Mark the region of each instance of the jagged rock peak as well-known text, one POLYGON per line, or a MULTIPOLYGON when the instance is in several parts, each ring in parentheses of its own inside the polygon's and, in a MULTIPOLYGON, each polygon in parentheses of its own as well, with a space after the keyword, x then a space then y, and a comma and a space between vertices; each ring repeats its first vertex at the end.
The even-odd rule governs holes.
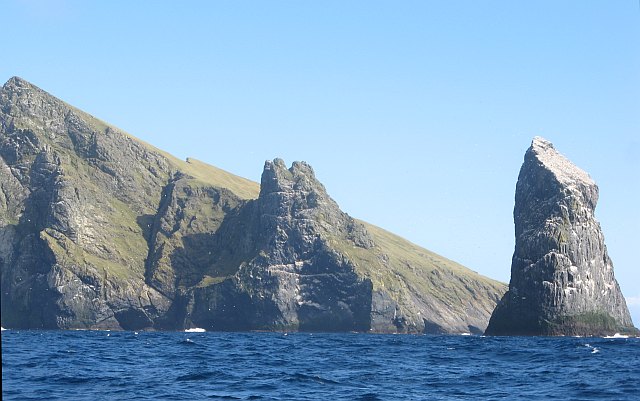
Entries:
POLYGON ((17 76, 13 76, 3 85, 6 86, 24 86, 25 84, 29 84, 27 81, 17 76))
POLYGON ((624 332, 635 333, 628 309, 613 272, 613 263, 609 257, 600 225, 593 215, 598 199, 598 187, 589 175, 556 151, 549 141, 536 137, 525 155, 516 186, 514 213, 515 233, 515 248, 512 261, 509 289, 493 312, 487 331, 491 335, 603 335, 624 332))
POLYGON ((528 152, 534 157, 546 168, 554 174, 558 181, 562 184, 569 184, 578 182, 588 186, 595 186, 595 183, 588 173, 578 167, 570 161, 563 155, 556 150, 551 142, 537 135, 533 140, 528 152))
POLYGON ((524 161, 519 176, 516 191, 516 198, 515 213, 520 215, 523 209, 538 208, 542 205, 533 205, 525 201, 528 194, 544 192, 545 196, 549 198, 545 205, 553 208, 559 204, 559 199, 555 199, 551 194, 559 198, 568 198, 572 197, 582 205, 581 211, 588 214, 593 214, 599 198, 599 190, 597 185, 587 172, 578 167, 567 158, 556 150, 551 142, 537 135, 525 155, 524 161))
POLYGON ((316 234, 321 232, 330 237, 347 239, 360 248, 371 249, 374 245, 373 239, 364 226, 342 211, 339 206, 330 196, 323 185, 317 179, 311 166, 305 162, 294 162, 288 170, 282 159, 277 158, 272 161, 266 161, 262 177, 259 203, 262 213, 266 216, 283 218, 289 226, 299 226, 298 231, 316 234), (293 217, 295 221, 289 221, 293 217))
POLYGON ((281 158, 277 158, 272 161, 266 160, 261 180, 261 195, 276 192, 286 192, 292 189, 317 192, 322 194, 326 194, 325 188, 316 178, 312 167, 304 161, 297 161, 293 162, 291 167, 287 168, 285 163, 281 158))
POLYGON ((3 86, 4 90, 12 91, 16 91, 24 89, 40 89, 36 86, 29 82, 17 76, 12 76, 3 86))

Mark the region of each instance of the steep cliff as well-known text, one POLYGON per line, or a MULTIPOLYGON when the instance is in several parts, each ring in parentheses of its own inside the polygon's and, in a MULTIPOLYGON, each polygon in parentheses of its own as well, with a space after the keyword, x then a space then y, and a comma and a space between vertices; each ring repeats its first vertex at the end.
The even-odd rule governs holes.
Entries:
MULTIPOLYGON (((257 185, 214 168, 205 167, 199 163, 182 162, 70 106, 23 80, 12 77, 0 91, 0 178, 1 182, 0 225, 0 265, 2 269, 2 327, 49 328, 113 328, 137 329, 153 326, 156 319, 163 317, 171 304, 173 294, 162 294, 162 287, 147 284, 147 258, 149 251, 150 226, 163 203, 164 196, 179 175, 188 175, 184 185, 217 187, 242 188, 241 195, 257 193, 257 185)), ((233 195, 233 202, 238 202, 240 195, 233 195)))
POLYGON ((482 332, 494 307, 505 287, 376 227, 354 220, 340 210, 306 163, 295 163, 288 170, 281 160, 266 163, 260 185, 194 160, 182 161, 72 107, 19 78, 11 78, 0 91, 0 255, 3 327, 37 328, 183 329, 194 325, 212 330, 279 330, 413 332, 482 332))
POLYGON ((516 242, 512 263, 510 287, 493 313, 486 333, 492 335, 609 335, 618 332, 635 332, 626 304, 614 275, 612 262, 608 255, 600 225, 593 215, 598 199, 598 187, 588 174, 577 167, 555 150, 552 144, 537 136, 527 151, 519 176, 516 188, 514 215, 516 242))

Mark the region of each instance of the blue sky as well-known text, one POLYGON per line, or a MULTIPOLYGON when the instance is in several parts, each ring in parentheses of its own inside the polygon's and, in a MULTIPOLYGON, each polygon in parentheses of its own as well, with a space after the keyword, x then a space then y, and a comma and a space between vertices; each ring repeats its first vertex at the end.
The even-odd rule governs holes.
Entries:
POLYGON ((0 62, 0 81, 18 75, 78 107, 180 157, 194 157, 257 181, 265 159, 305 160, 311 164, 330 193, 347 213, 388 229, 486 275, 507 282, 514 243, 512 214, 515 183, 525 150, 535 134, 548 138, 564 154, 592 175, 600 187, 599 217, 623 293, 629 299, 635 323, 640 325, 640 271, 636 252, 640 241, 640 8, 637 1, 388 1, 294 1, 110 2, 4 0, 0 6, 3 30, 3 58, 0 62))

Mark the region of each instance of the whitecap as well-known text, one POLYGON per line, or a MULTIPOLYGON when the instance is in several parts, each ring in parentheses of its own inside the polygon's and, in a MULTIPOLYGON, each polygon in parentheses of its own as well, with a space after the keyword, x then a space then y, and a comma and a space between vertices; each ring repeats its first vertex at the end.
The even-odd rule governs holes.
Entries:
POLYGON ((613 338, 621 338, 625 339, 630 337, 627 335, 623 335, 619 333, 616 333, 612 336, 605 336, 604 338, 610 339, 613 338))
POLYGON ((583 345, 591 350, 591 353, 594 354, 599 352, 599 349, 596 347, 590 345, 590 344, 587 343, 583 345))
POLYGON ((187 328, 189 329, 185 329, 184 332, 192 333, 194 332, 198 333, 202 332, 206 332, 206 330, 202 328, 187 328))

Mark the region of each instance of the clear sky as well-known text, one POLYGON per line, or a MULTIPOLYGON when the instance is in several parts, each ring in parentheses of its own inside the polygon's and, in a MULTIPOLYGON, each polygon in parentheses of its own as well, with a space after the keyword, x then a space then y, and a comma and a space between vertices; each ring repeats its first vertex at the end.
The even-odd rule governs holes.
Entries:
POLYGON ((595 1, 211 1, 191 2, 131 1, 1 0, 2 48, 0 81, 19 75, 64 100, 180 157, 194 157, 258 182, 265 159, 306 160, 332 195, 347 213, 383 227, 488 276, 508 282, 514 242, 512 214, 516 179, 525 151, 535 135, 541 135, 595 179, 600 187, 599 217, 621 287, 630 304, 636 325, 640 325, 640 40, 640 6, 637 0, 595 1))

